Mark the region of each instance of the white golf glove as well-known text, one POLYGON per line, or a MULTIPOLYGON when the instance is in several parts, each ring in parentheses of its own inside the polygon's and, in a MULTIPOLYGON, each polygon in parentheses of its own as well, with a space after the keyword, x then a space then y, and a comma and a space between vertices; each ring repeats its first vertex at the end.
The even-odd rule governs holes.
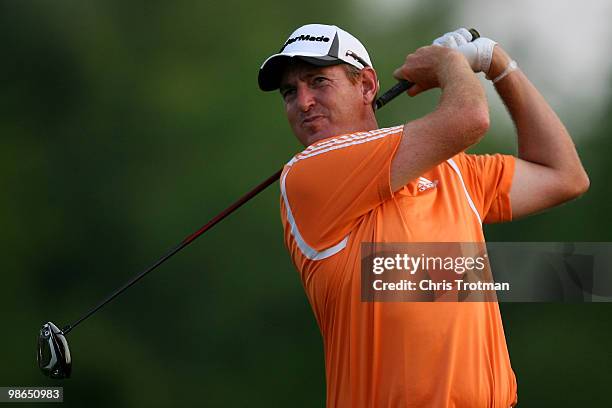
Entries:
POLYGON ((472 38, 472 34, 465 28, 460 28, 452 32, 447 33, 433 41, 433 45, 443 46, 456 49, 465 56, 474 72, 481 72, 488 73, 492 59, 493 51, 496 42, 488 38, 481 37, 471 42, 472 38))

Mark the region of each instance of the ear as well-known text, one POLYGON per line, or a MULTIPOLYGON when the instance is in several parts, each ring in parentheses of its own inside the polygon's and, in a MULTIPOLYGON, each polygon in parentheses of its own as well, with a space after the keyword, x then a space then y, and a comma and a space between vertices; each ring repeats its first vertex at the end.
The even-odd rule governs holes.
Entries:
POLYGON ((361 70, 361 77, 362 91, 365 105, 372 105, 373 102, 379 89, 379 83, 376 72, 372 67, 366 67, 361 70))

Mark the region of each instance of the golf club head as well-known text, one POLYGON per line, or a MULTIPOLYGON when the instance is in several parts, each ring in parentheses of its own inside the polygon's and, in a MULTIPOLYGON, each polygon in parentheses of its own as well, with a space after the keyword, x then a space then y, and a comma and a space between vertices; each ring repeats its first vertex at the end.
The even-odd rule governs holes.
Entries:
POLYGON ((56 325, 51 322, 46 322, 42 327, 39 334, 38 343, 37 358, 39 367, 43 374, 55 379, 69 378, 71 373, 71 356, 66 338, 63 332, 56 325))

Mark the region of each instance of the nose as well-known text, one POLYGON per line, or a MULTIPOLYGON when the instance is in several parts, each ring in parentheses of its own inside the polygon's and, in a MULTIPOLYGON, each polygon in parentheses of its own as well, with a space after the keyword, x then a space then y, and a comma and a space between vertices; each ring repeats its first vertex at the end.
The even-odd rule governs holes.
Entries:
POLYGON ((302 112, 306 112, 312 108, 315 104, 315 96, 311 89, 304 83, 300 83, 297 87, 296 92, 296 100, 297 106, 302 112))

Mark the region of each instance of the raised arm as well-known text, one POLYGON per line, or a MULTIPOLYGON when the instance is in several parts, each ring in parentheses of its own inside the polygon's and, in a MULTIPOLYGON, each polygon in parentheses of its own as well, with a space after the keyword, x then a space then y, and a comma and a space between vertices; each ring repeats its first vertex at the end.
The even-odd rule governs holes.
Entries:
MULTIPOLYGON (((588 190, 589 180, 580 160, 571 137, 558 117, 543 97, 521 70, 517 69, 503 77, 495 85, 497 91, 509 111, 516 128, 518 141, 518 153, 510 196, 513 218, 519 218, 555 206, 579 196, 588 190)), ((504 72, 512 60, 498 44, 494 50, 488 77, 495 78, 504 72)))
POLYGON ((484 90, 464 56, 456 50, 437 46, 429 46, 418 49, 415 53, 408 55, 403 65, 394 72, 394 78, 408 80, 416 84, 407 92, 412 96, 431 88, 439 87, 442 91, 439 104, 434 111, 421 118, 406 124, 402 138, 391 164, 391 189, 395 191, 436 165, 452 157, 479 141, 488 129, 489 123, 488 106, 484 90))

